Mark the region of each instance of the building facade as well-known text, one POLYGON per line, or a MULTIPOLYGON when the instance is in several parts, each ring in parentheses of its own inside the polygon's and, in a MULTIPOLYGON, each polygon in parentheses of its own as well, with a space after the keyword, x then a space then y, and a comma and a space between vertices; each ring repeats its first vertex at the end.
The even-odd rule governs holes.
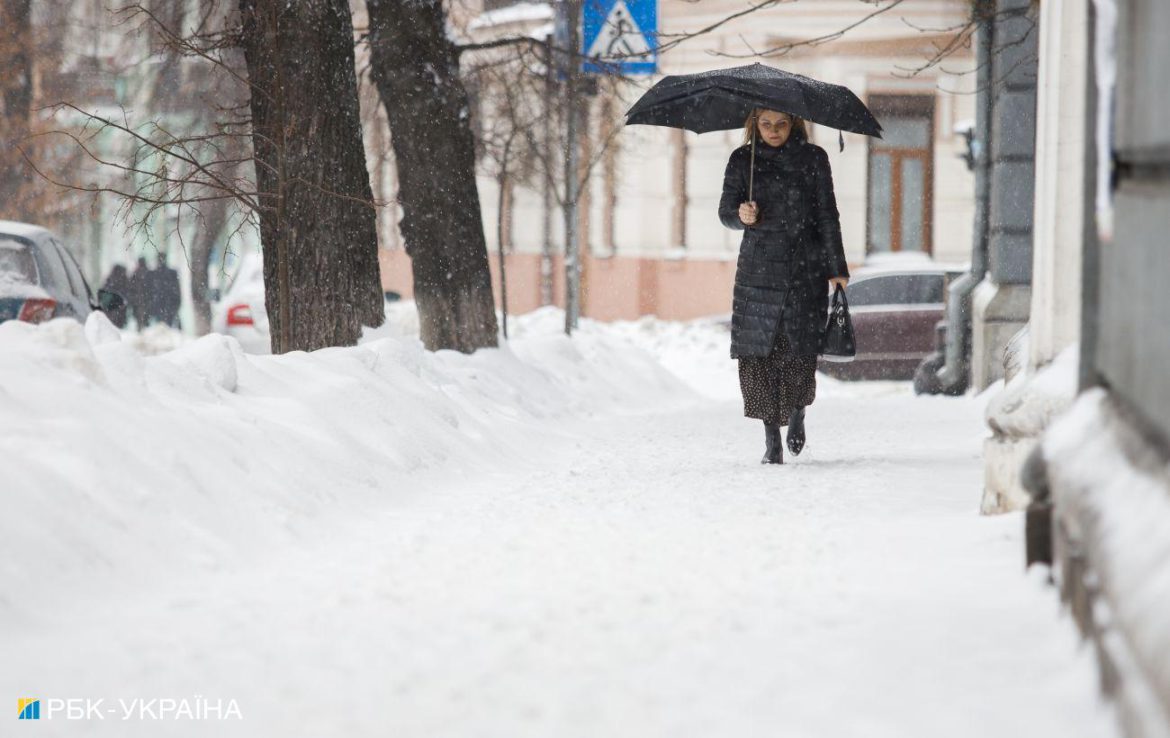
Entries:
POLYGON ((1170 132, 1163 123, 1170 112, 1163 71, 1170 62, 1164 31, 1170 27, 1170 6, 1158 0, 1044 0, 1029 4, 999 0, 998 7, 1032 12, 1038 27, 1038 72, 1034 114, 1035 146, 1029 289, 1025 325, 997 358, 1009 381, 989 401, 984 509, 991 512, 1027 508, 1027 561, 1051 563, 1053 577, 1070 612, 1095 649, 1104 692, 1113 699, 1125 734, 1137 738, 1170 737, 1170 623, 1164 615, 1170 602, 1170 325, 1163 319, 1170 307, 1170 175, 1170 132))
MULTIPOLYGON (((845 0, 781 4, 729 22, 714 31, 686 40, 659 57, 659 74, 624 85, 603 84, 588 102, 580 145, 590 168, 579 202, 578 228, 582 257, 582 315, 599 319, 632 318, 649 313, 674 320, 728 312, 740 233, 722 227, 715 213, 727 158, 742 141, 742 130, 696 134, 663 128, 622 125, 624 110, 661 75, 683 74, 758 61, 849 87, 870 106, 886 130, 882 141, 846 133, 844 152, 838 149, 838 131, 811 126, 810 138, 830 153, 847 257, 854 268, 875 252, 920 252, 944 262, 966 262, 971 248, 972 176, 963 159, 974 107, 971 51, 962 43, 941 65, 926 62, 954 38, 969 16, 969 4, 960 0, 908 0, 892 12, 861 21, 873 8, 845 0), (782 56, 753 56, 758 51, 840 33, 832 42, 796 47, 782 56)), ((503 237, 509 312, 521 313, 549 303, 564 305, 563 227, 557 197, 549 197, 542 177, 502 189, 497 178, 484 175, 478 183, 499 304, 499 237, 503 237)), ((463 33, 478 40, 551 33, 554 11, 548 4, 499 4, 469 17, 463 33)), ((733 3, 662 0, 657 8, 662 39, 711 25, 743 8, 733 3)), ((396 233, 382 237, 383 286, 407 296, 411 293, 409 260, 396 233)), ((392 201, 393 182, 383 179, 383 198, 392 201)), ((549 101, 548 118, 556 118, 558 101, 549 101)))

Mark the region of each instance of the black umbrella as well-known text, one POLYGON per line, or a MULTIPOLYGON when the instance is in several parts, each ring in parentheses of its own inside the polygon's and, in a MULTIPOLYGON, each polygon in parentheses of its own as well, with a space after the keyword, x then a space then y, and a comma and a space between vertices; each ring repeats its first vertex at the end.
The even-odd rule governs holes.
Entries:
MULTIPOLYGON (((763 108, 788 113, 821 125, 880 138, 882 127, 858 97, 846 87, 827 83, 797 74, 755 63, 749 65, 686 75, 665 76, 642 96, 626 114, 626 124, 654 125, 686 129, 699 133, 740 128, 754 108, 763 108)), ((754 174, 755 137, 753 128, 752 145, 752 169, 754 174)), ((843 150, 843 137, 839 134, 840 144, 843 150)))

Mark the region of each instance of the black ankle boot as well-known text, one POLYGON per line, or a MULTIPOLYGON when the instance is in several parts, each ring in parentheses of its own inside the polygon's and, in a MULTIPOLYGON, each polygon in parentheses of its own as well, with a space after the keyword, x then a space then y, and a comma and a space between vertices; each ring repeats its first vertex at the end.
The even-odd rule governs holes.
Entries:
POLYGON ((796 407, 791 413, 787 434, 787 444, 788 448, 794 456, 799 455, 805 444, 806 437, 804 424, 805 414, 805 406, 796 407))
POLYGON ((773 425, 765 423, 766 452, 760 463, 765 464, 783 464, 783 447, 781 441, 781 431, 779 425, 773 425))

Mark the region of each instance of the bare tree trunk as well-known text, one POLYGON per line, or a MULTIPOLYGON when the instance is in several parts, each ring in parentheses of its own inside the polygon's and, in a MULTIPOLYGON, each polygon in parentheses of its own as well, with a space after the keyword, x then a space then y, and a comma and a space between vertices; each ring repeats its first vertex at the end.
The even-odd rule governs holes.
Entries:
POLYGON ((553 249, 552 240, 553 192, 555 185, 553 177, 553 141, 552 128, 553 110, 556 104, 554 59, 552 51, 553 35, 546 36, 543 60, 545 64, 543 134, 541 145, 543 150, 543 178, 542 245, 540 266, 541 288, 541 305, 553 305, 553 249))
POLYGON ((346 0, 240 0, 243 45, 251 88, 252 127, 258 190, 262 193, 260 216, 266 298, 274 353, 357 343, 362 325, 379 326, 384 318, 378 267, 376 224, 361 135, 350 11, 346 0))
POLYGON ((474 144, 467 93, 459 76, 458 52, 445 33, 445 15, 440 0, 368 0, 371 53, 371 74, 387 112, 399 178, 399 201, 404 209, 401 230, 412 265, 415 298, 420 318, 421 337, 427 350, 453 349, 468 353, 482 347, 496 347, 498 339, 489 265, 476 180, 474 144))
POLYGON ((577 136, 579 143, 579 156, 576 176, 578 182, 576 216, 577 221, 576 234, 576 246, 578 281, 576 302, 578 315, 588 315, 590 260, 592 256, 591 237, 592 190, 590 177, 593 166, 594 150, 594 140, 591 135, 591 116, 592 108, 589 97, 582 95, 577 100, 578 108, 577 119, 579 124, 577 136))
MULTIPOLYGON (((565 333, 569 336, 578 325, 580 290, 580 255, 577 213, 579 192, 579 145, 578 136, 580 84, 580 71, 576 58, 565 59, 564 105, 567 118, 565 132, 563 164, 564 170, 564 197, 562 203, 565 237, 565 333)), ((565 0, 558 11, 568 14, 568 49, 578 49, 580 44, 580 34, 581 0, 565 0)))
POLYGON ((30 174, 15 145, 28 133, 33 93, 32 33, 30 8, 31 0, 0 0, 0 68, 3 72, 0 76, 0 202, 11 217, 28 217, 20 197, 21 190, 30 174))
MULTIPOLYGON (((505 243, 505 220, 508 216, 509 209, 508 202, 510 189, 509 176, 506 168, 500 171, 497 180, 498 190, 497 215, 497 243, 501 298, 502 325, 504 338, 508 339, 508 316, 505 243)), ((508 150, 506 146, 504 162, 507 161, 508 150)))
POLYGON ((211 256, 217 240, 224 232, 228 218, 228 203, 224 199, 206 203, 201 208, 202 222, 191 244, 190 255, 190 282, 194 320, 194 331, 197 336, 205 335, 211 331, 211 306, 209 290, 209 276, 211 256))

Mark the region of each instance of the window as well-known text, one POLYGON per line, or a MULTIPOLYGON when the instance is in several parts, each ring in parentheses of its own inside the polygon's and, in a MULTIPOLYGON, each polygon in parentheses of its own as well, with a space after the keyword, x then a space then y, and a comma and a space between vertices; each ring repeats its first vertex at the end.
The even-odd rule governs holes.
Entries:
POLYGON ((61 253, 69 281, 75 295, 87 302, 90 300, 90 289, 78 264, 72 253, 64 245, 59 242, 53 241, 61 253))
POLYGON ((41 285, 53 293, 64 292, 72 292, 61 257, 52 241, 46 239, 39 242, 37 246, 35 255, 41 277, 41 285))
POLYGON ((938 304, 944 302, 945 279, 943 275, 925 274, 918 275, 907 275, 906 280, 907 284, 906 291, 909 297, 908 302, 919 304, 938 304))
POLYGON ((936 304, 944 302, 944 277, 940 274, 897 274, 865 278, 851 283, 847 289, 847 297, 851 307, 886 305, 903 305, 936 304))
POLYGON ((883 139, 870 138, 869 143, 867 245, 869 252, 910 251, 931 252, 931 212, 934 100, 932 96, 917 95, 913 96, 871 96, 869 106, 883 127, 883 139))
POLYGON ((81 270, 67 248, 59 241, 54 240, 53 245, 61 256, 61 262, 66 270, 66 276, 69 281, 69 291, 89 303, 89 288, 81 274, 81 270))
POLYGON ((0 290, 4 283, 31 284, 37 284, 37 269, 31 253, 24 242, 6 237, 0 236, 0 290))

